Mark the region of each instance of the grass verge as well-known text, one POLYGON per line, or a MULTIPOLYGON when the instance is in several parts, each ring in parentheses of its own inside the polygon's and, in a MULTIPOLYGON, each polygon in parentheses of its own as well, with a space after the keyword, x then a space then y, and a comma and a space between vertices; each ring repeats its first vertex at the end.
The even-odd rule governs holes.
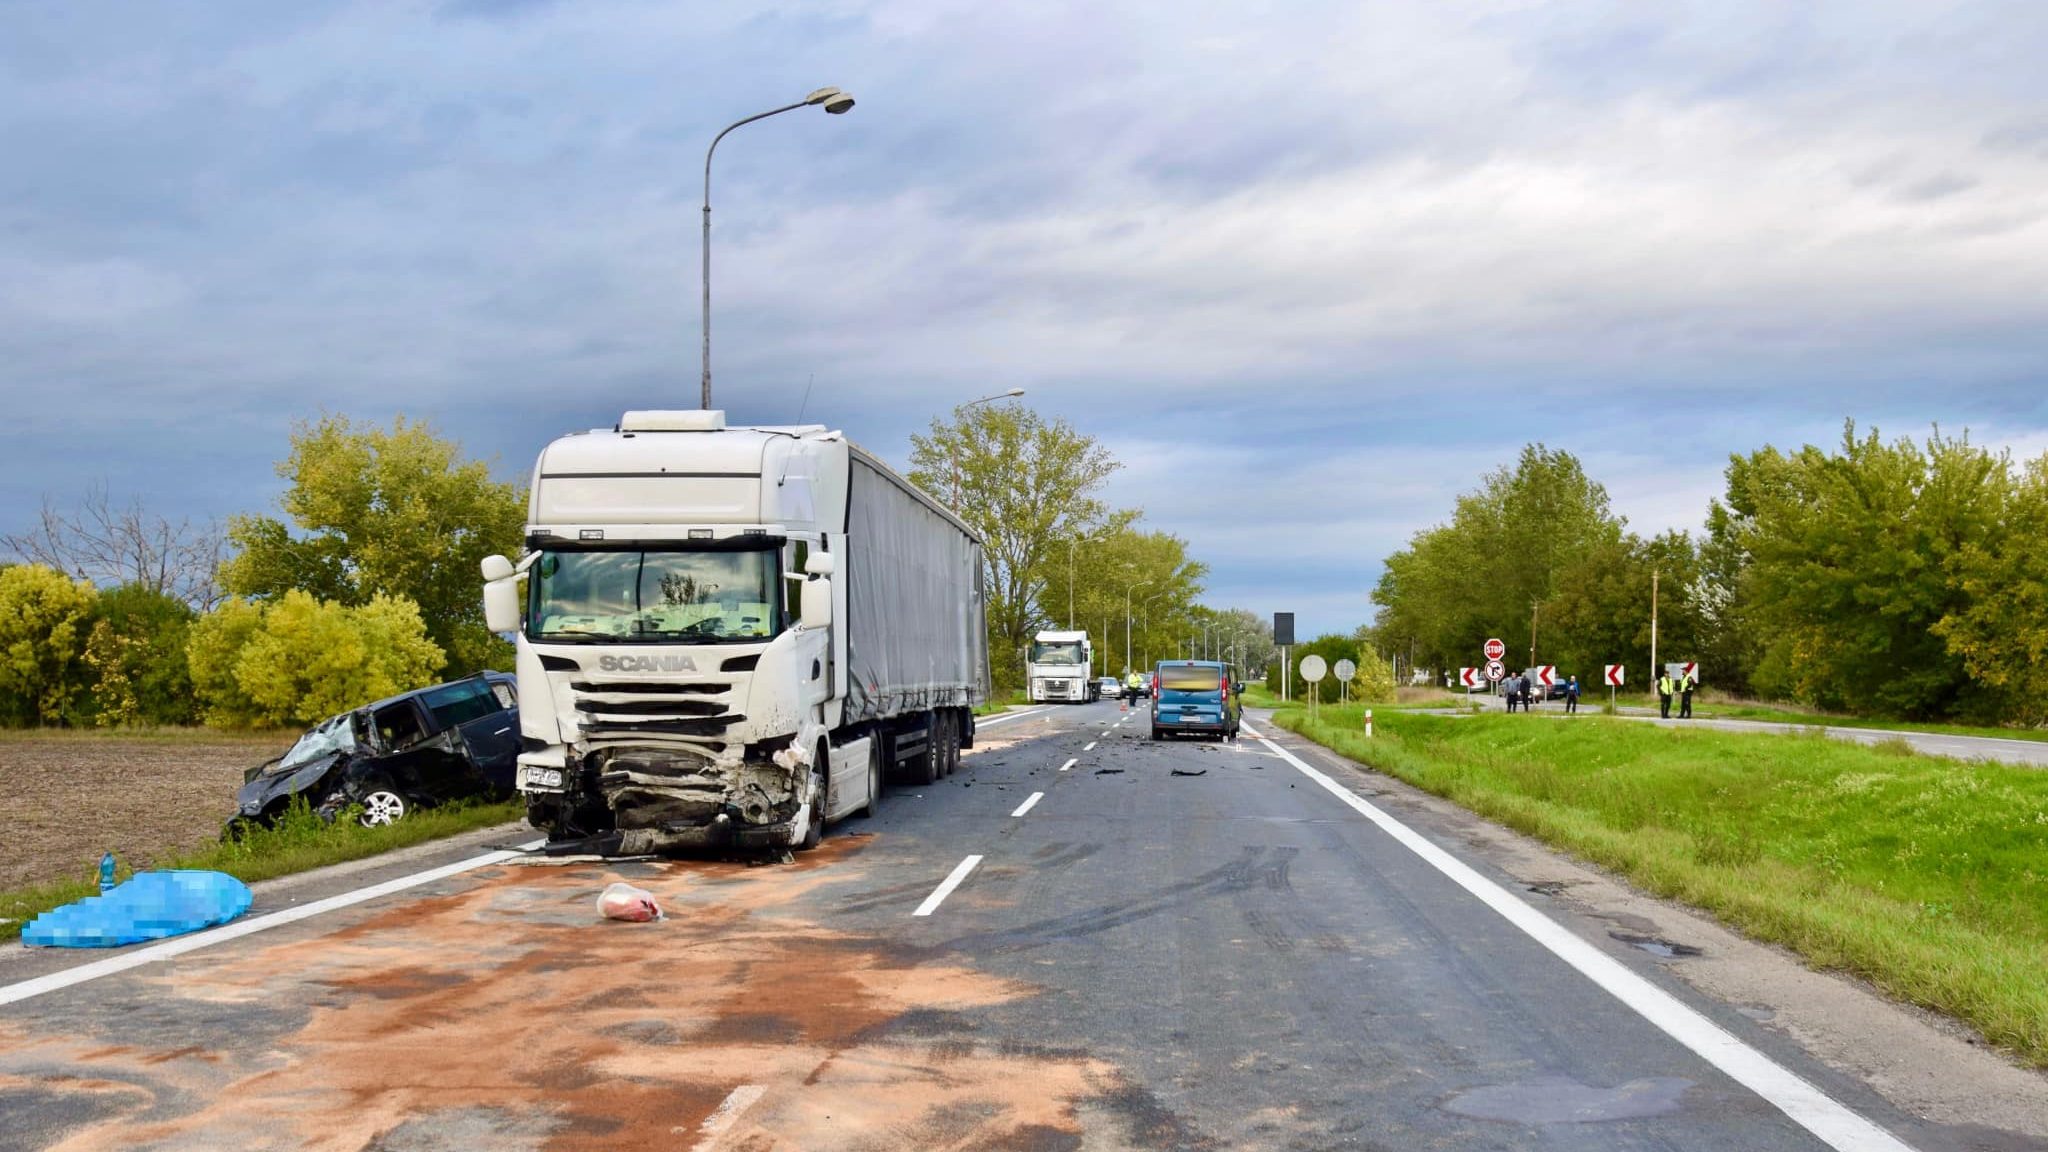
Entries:
POLYGON ((989 699, 973 709, 973 716, 985 716, 1005 712, 1011 708, 1028 704, 1026 692, 1022 689, 1016 689, 1005 693, 997 693, 989 699))
POLYGON ((1274 722, 1350 757, 1618 873, 1646 890, 1704 909, 1751 937, 1787 945, 1817 967, 1853 972, 1897 998, 1953 1015, 2034 1067, 2048 1067, 2048 773, 2006 765, 1966 763, 1918 755, 1903 746, 1861 746, 1814 736, 1674 730, 1589 716, 1574 722, 1376 713, 1376 738, 1363 737, 1358 709, 1331 707, 1313 725, 1302 711, 1277 712, 1274 722))
MULTIPOLYGON (((350 815, 326 824, 301 802, 271 829, 255 829, 237 841, 222 841, 203 849, 154 863, 160 869, 195 869, 224 872, 251 883, 358 859, 522 818, 525 810, 517 800, 494 803, 468 802, 415 811, 395 825, 365 829, 350 815)), ((95 877, 0 893, 0 940, 17 938, 26 922, 45 911, 99 893, 95 877)))
POLYGON ((1812 713, 1781 706, 1742 701, 1738 702, 1695 704, 1694 714, 1702 718, 1749 720, 1844 728, 1893 730, 1929 734, 1987 737, 2048 743, 2048 730, 2016 727, 1983 727, 1952 724, 1903 721, 1812 713))

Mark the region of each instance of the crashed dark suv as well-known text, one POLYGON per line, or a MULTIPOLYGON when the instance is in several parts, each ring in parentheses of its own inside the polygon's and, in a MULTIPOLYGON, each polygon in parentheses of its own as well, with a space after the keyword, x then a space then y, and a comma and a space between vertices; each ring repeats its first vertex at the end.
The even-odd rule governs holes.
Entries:
POLYGON ((415 808, 473 796, 510 796, 520 743, 514 677, 486 671, 471 677, 409 692, 335 716, 309 729, 285 754, 247 772, 228 831, 232 835, 248 822, 270 825, 299 796, 329 821, 348 805, 361 806, 360 822, 369 827, 397 822, 415 808))

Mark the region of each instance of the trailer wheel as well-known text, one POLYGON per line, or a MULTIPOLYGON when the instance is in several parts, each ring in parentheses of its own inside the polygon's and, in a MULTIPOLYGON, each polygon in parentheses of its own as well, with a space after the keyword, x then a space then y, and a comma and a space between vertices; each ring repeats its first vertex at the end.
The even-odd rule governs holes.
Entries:
POLYGON ((958 710, 946 709, 941 714, 944 721, 944 741, 942 750, 944 757, 944 773, 949 776, 957 772, 961 764, 962 738, 962 725, 958 710))
POLYGON ((945 775, 945 762, 941 713, 935 712, 929 715, 925 744, 918 757, 917 782, 926 785, 935 784, 945 775))
POLYGON ((811 800, 809 820, 803 838, 796 846, 799 851, 808 851, 816 848, 822 840, 829 801, 829 746, 821 741, 817 749, 811 771, 811 800))
POLYGON ((884 773, 884 755, 883 738, 879 732, 871 737, 867 771, 868 787, 867 801, 859 814, 864 818, 872 818, 877 814, 884 773))

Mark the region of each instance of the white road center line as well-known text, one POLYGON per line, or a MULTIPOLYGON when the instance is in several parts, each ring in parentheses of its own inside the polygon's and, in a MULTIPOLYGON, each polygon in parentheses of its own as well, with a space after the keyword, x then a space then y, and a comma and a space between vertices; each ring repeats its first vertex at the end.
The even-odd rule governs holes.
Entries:
POLYGON ((943 902, 966 878, 983 859, 982 855, 968 855, 926 899, 912 914, 917 917, 930 916, 943 902))
POLYGON ((1011 813, 1012 817, 1023 817, 1043 796, 1044 792, 1034 792, 1016 809, 1011 813))
POLYGON ((0 988, 0 1005, 7 1005, 254 934, 470 871, 511 860, 545 845, 545 840, 534 840, 515 849, 495 851, 298 906, 239 921, 0 988))
POLYGON ((1048 712, 1048 708, 1039 708, 1023 711, 1000 714, 989 718, 976 720, 977 729, 996 725, 1048 712))
POLYGON ((1070 770, 1077 762, 1077 758, 1069 758, 1057 771, 1064 772, 1070 770))
POLYGON ((1289 764, 1376 825, 1402 845, 1643 1018, 1737 1082, 1752 1090, 1837 1152, 1913 1152, 1909 1146, 1757 1050, 1482 875, 1441 848, 1271 740, 1243 728, 1289 764))
POLYGON ((693 1152, 705 1152, 716 1145, 720 1136, 736 1122, 741 1115, 764 1095, 766 1090, 763 1086, 747 1084, 735 1088, 699 1126, 700 1139, 693 1147, 693 1152))
POLYGON ((1093 751, 1096 747, 1098 742, 1092 740, 1090 743, 1084 746, 1083 753, 1093 751))

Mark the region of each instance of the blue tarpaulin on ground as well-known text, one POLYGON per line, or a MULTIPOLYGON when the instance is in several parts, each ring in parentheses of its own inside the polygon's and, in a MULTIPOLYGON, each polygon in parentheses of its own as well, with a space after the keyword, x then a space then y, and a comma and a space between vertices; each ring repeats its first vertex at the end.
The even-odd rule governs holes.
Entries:
POLYGON ((90 897, 48 912, 27 923, 21 935, 25 945, 60 947, 112 947, 180 935, 230 921, 249 909, 253 897, 248 887, 236 878, 219 872, 188 870, 140 872, 102 896, 90 897))

